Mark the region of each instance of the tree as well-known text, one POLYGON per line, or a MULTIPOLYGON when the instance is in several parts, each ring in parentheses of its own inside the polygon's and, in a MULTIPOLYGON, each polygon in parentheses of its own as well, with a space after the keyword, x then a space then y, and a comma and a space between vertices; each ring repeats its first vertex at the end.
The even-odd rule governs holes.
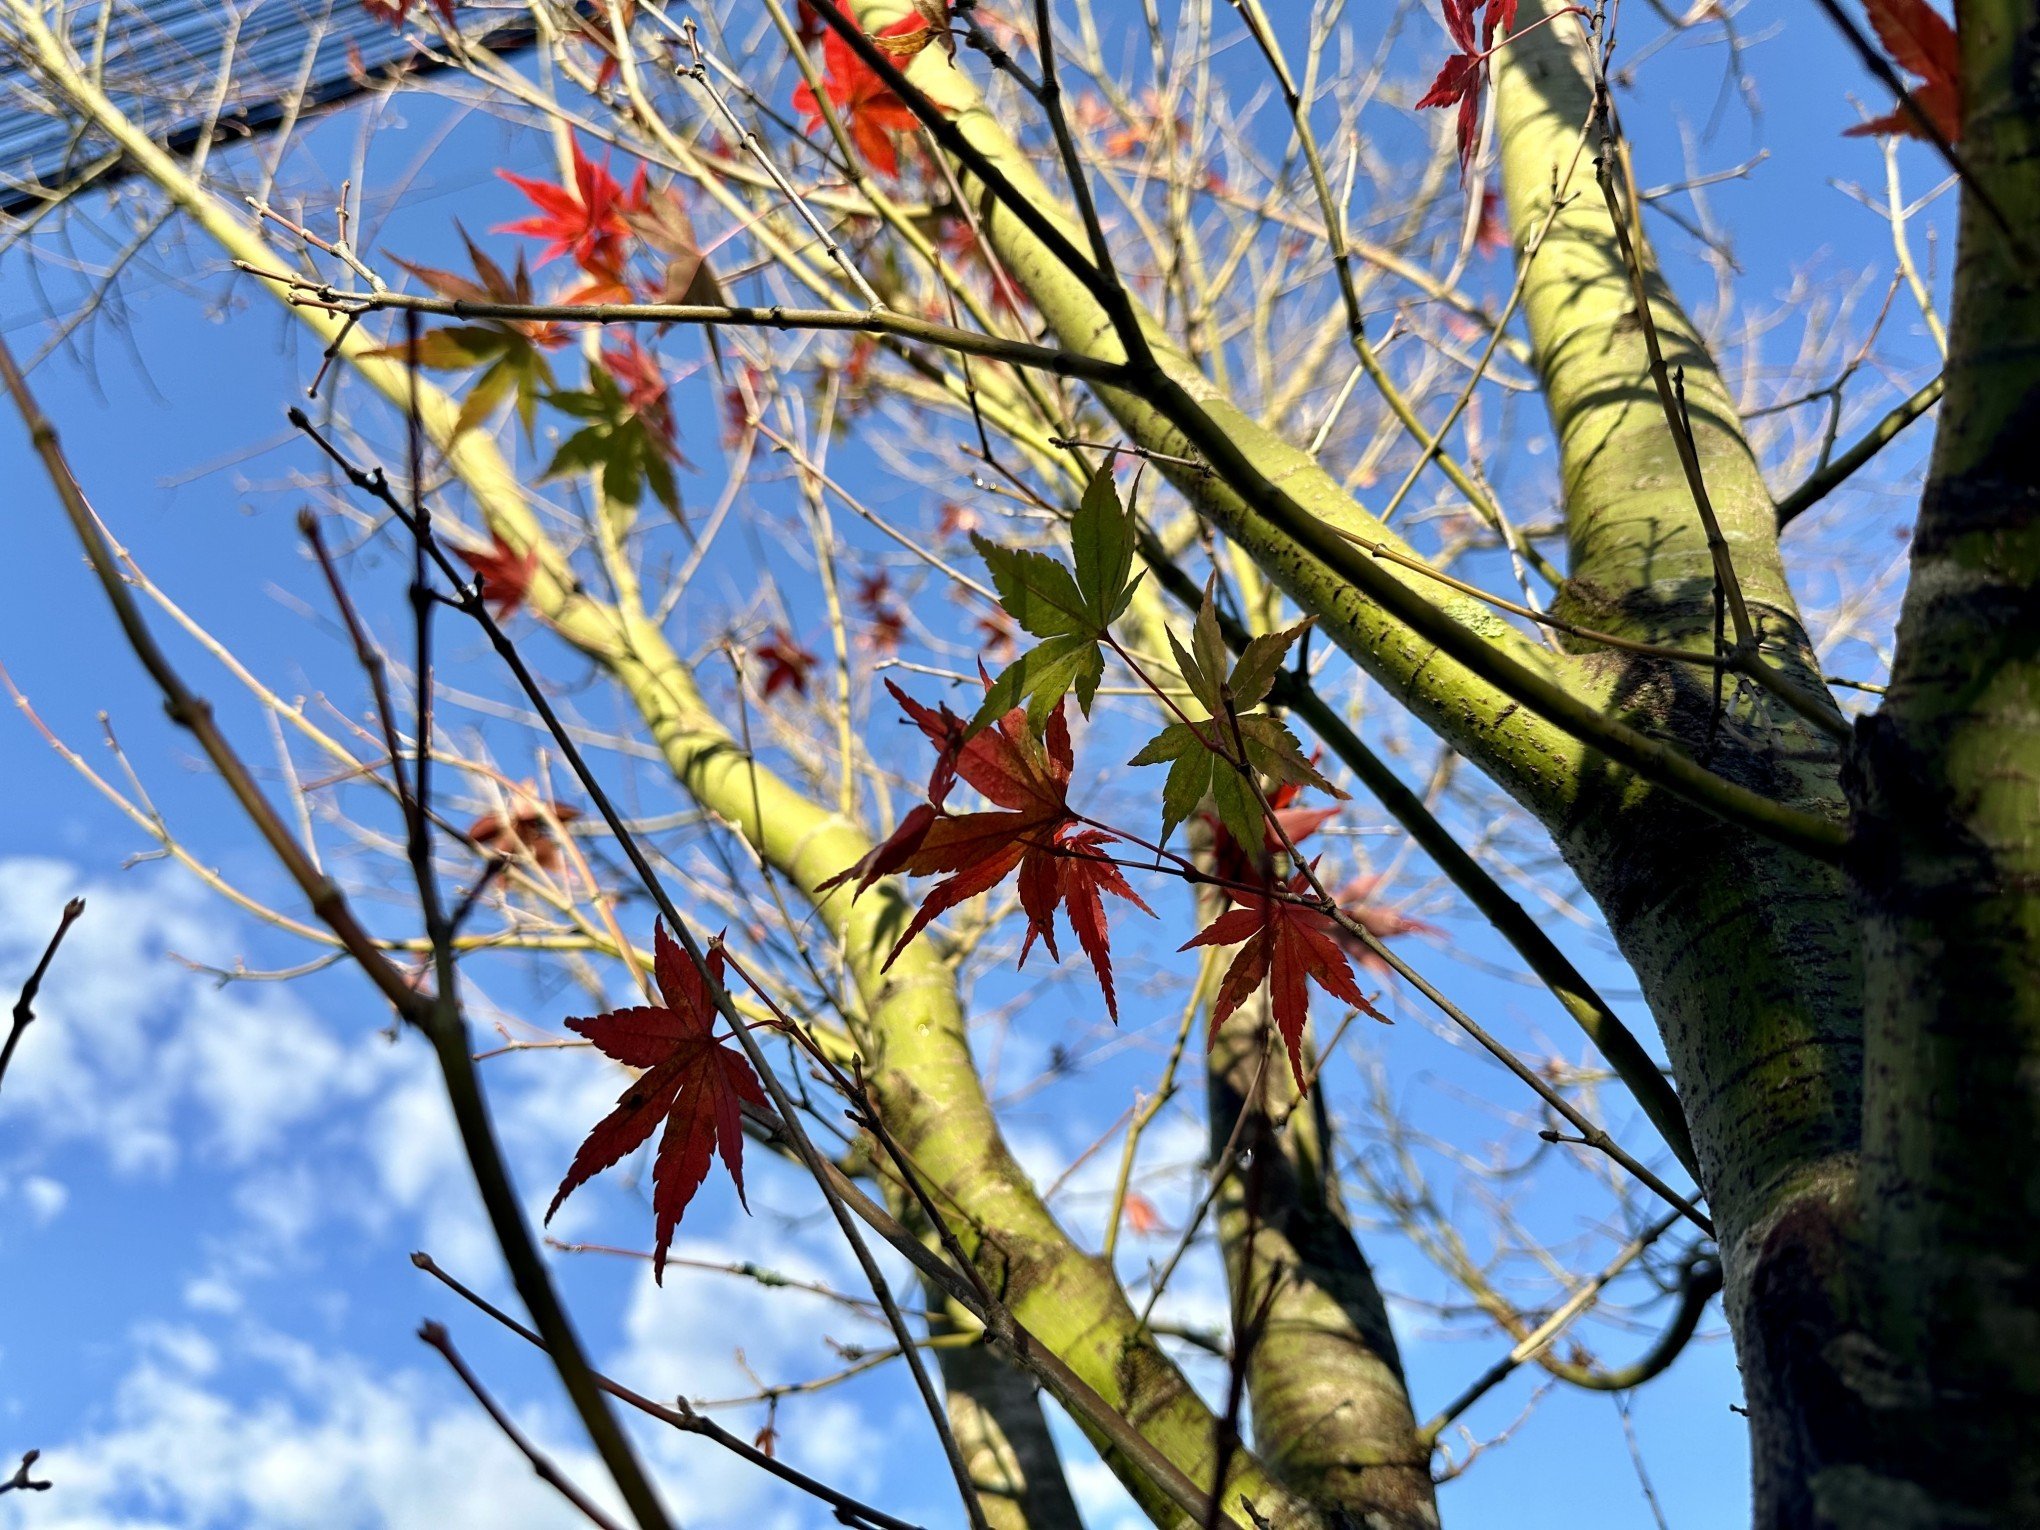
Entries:
MULTIPOLYGON (((57 112, 115 146, 160 195, 409 423, 409 468, 386 472, 329 420, 295 419, 355 493, 354 523, 413 559, 408 732, 341 559, 310 533, 373 688, 378 755, 321 734, 402 813, 420 935, 376 937, 310 861, 226 736, 145 631, 151 586, 99 527, 14 366, 8 380, 137 648, 331 932, 435 1049, 520 1296, 638 1524, 664 1515, 568 1325, 491 1141, 461 1004, 462 939, 476 910, 544 906, 576 945, 644 971, 618 889, 663 920, 658 1004, 578 1024, 605 1052, 675 1080, 652 1030, 721 1088, 717 1131, 678 1130, 659 1243, 734 1122, 805 1167, 848 1238, 913 1262, 937 1331, 984 1334, 925 1373, 911 1321, 874 1279, 977 1524, 1073 1524, 1037 1391, 1075 1420, 1157 1524, 1430 1525, 1446 1413, 1420 1422, 1334 1151, 1327 996, 1364 1012, 1360 977, 1384 970, 1535 1090, 1542 1131, 1610 1178, 1641 1252, 1671 1236, 1661 1341, 1626 1372, 1540 1350, 1580 1308, 1508 1301, 1415 1180, 1370 1187, 1500 1328, 1564 1382, 1623 1389, 1671 1363, 1719 1288, 1746 1390, 1760 1525, 2029 1524, 2040 1518, 2040 1122, 2040 838, 2034 412, 2040 393, 2040 113, 2027 78, 2040 12, 2011 0, 1958 8, 1959 80, 1923 6, 1879 0, 1873 30, 1922 88, 1876 128, 1922 137, 1960 183, 1945 370, 1781 495, 1762 471, 1763 420, 1654 251, 1611 81, 1624 56, 1608 14, 1537 4, 1445 7, 1454 53, 1427 97, 1459 150, 1375 151, 1373 79, 1330 82, 1317 22, 1298 76, 1294 24, 1241 0, 1226 20, 1287 109, 1258 141, 1208 102, 1212 6, 1155 33, 1150 98, 1114 78, 1098 14, 867 0, 726 17, 721 37, 636 5, 535 10, 557 90, 478 43, 456 54, 473 82, 549 122, 516 163, 536 273, 498 237, 465 245, 471 274, 349 238, 262 203, 251 220, 141 131, 32 0, 6 0, 6 34, 57 112), (1201 1396, 1112 1268, 1077 1243, 1008 1149, 969 1040, 974 969, 1011 917, 1052 956, 1066 927, 1116 1014, 1111 947, 1161 878, 1198 890, 1199 977, 1211 1170, 1187 1236, 1209 1214, 1230 1283, 1225 1386, 1201 1396), (1387 941, 1416 922, 1324 878, 1304 841, 1342 788, 1371 799, 1547 987, 1661 1138, 1662 1152, 1619 1144, 1586 1080, 1527 1064, 1387 941), (1838 706, 1792 586, 1780 530, 1939 400, 1887 692, 1853 718, 1838 706), (1642 990, 1670 1075, 1496 877, 1493 859, 1382 757, 1386 706, 1480 772, 1591 900, 1642 990), (458 832, 433 779, 487 780, 479 756, 436 766, 430 627, 439 606, 476 620, 570 765, 571 793, 500 783, 490 819, 458 832), (720 635, 735 681, 710 680, 668 635, 681 594, 765 453, 784 458, 813 547, 808 602, 720 635), (629 733, 772 880, 755 904, 647 849, 558 715, 556 665, 587 662, 630 710, 629 733), (831 474, 831 439, 907 473, 931 470, 880 418, 906 421, 973 461, 975 539, 909 534, 831 474), (1511 521, 1481 411, 1502 408, 1498 366, 1535 385, 1550 416, 1559 526, 1511 521), (984 623, 985 692, 892 682, 915 727, 893 733, 874 667, 905 647, 939 653, 926 592, 948 588, 984 623), (658 337, 696 328, 728 418, 727 486, 707 518, 681 501, 681 446, 705 447, 658 337), (1119 690, 1160 729, 1110 811, 1083 799, 1072 721, 1119 690), (1447 326, 1391 351, 1366 305, 1390 281, 1447 326), (1369 678, 1361 723, 1316 662, 1330 646, 1369 678), (1216 120, 1237 132, 1251 188, 1204 164, 1216 120), (837 535, 845 508, 899 544, 892 569, 837 535), (1357 177, 1395 232, 1368 244, 1345 209, 1357 177), (590 866, 568 813, 603 823, 622 868, 590 866), (1452 522, 1400 520, 1435 466, 1452 522), (1473 182, 1488 111, 1506 214, 1473 182), (1514 248, 1512 280, 1467 278, 1485 238, 1514 248), (797 88, 750 72, 768 45, 793 61, 797 88), (822 1124, 847 1107, 856 1138, 832 1158, 822 1124), (543 419, 558 443, 512 465, 543 419)), ((655 1129, 636 1083, 572 1184, 655 1129)), ((1173 1083, 1181 1038, 1149 1103, 1131 1108, 1122 1165, 1173 1083)), ((459 14, 384 6, 446 47, 459 14)), ((1856 23, 1834 12, 1889 84, 1903 83, 1856 23)), ((1926 307, 1893 190, 1901 272, 1926 307)), ((1105 1252, 1135 1202, 1120 1171, 1105 1252)))

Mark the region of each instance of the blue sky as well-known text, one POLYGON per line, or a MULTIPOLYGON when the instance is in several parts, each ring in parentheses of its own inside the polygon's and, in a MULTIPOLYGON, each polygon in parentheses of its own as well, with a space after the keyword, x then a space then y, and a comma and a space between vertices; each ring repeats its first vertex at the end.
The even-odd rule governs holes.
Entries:
MULTIPOLYGON (((598 1492, 600 1477, 542 1367, 410 1267, 414 1247, 500 1298, 504 1289, 423 1047, 385 1038, 386 1014, 344 971, 290 983, 221 983, 186 964, 264 968, 303 961, 303 944, 236 911, 167 862, 8 708, 0 732, 0 994, 35 960, 65 896, 89 896, 0 1100, 0 1461, 39 1446, 55 1492, 0 1497, 0 1527, 571 1525, 413 1332, 436 1316, 533 1435, 598 1492)), ((128 273, 125 336, 101 325, 89 354, 60 350, 35 377, 89 493, 157 581, 280 690, 358 709, 359 688, 292 527, 317 465, 281 420, 315 363, 272 305, 176 240, 128 273)), ((1678 126, 1690 123, 1696 169, 1770 158, 1708 196, 1734 237, 1747 297, 1784 313, 1774 361, 1788 361, 1797 304, 1890 265, 1883 224, 1830 181, 1882 182, 1876 148, 1840 137, 1849 90, 1876 101, 1810 6, 1751 22, 1760 122, 1731 100, 1709 139, 1723 54, 1676 41, 1642 70, 1625 108, 1647 184, 1679 177, 1678 126)), ((155 803, 204 864, 263 899, 297 904, 159 706, 111 626, 17 426, 0 424, 11 555, 0 567, 0 658, 51 728, 98 770, 120 777, 98 717, 104 710, 155 803)), ((840 1307, 707 1271, 676 1268, 659 1290, 638 1262, 579 1255, 555 1263, 600 1364, 651 1394, 721 1397, 749 1390, 744 1365, 779 1381, 840 1365, 826 1343, 882 1344, 881 1330, 840 1307)), ((982 997, 1031 1001, 1000 1059, 1003 1079, 1026 1078, 1057 1043, 1099 1053, 1092 1065, 1006 1114, 1016 1150, 1047 1179, 1101 1131, 1148 1076, 1177 1001, 1160 982, 1173 942, 1129 933, 1135 992, 1116 1044, 1101 1029, 1086 983, 987 977, 982 997)), ((1613 1401, 1555 1390, 1441 1497, 1448 1523, 1653 1525, 1613 1401)), ((958 1522, 926 1425, 896 1369, 782 1407, 782 1450, 798 1464, 931 1526, 958 1522)), ((1748 1499, 1732 1356, 1713 1319, 1706 1339, 1634 1401, 1635 1436, 1667 1522, 1679 1530, 1743 1519, 1748 1499)), ((377 123, 372 149, 386 176, 436 151, 380 238, 386 251, 441 259, 456 216, 476 231, 519 213, 520 199, 488 173, 507 151, 499 126, 401 102, 377 123)), ((717 1179, 689 1214, 677 1254, 709 1263, 743 1260, 855 1290, 855 1271, 802 1180, 753 1154, 752 1216, 717 1179)), ((529 1053, 488 1063, 486 1078, 534 1216, 618 1078, 585 1053, 529 1053)), ((1504 1078, 1400 1004, 1396 1028, 1367 1035, 1362 1055, 1426 1126, 1477 1146, 1520 1101, 1504 1078)), ((675 1512, 690 1525, 820 1526, 822 1510, 697 1441, 643 1435, 675 1512)), ((1447 934, 1411 954, 1519 1044, 1581 1054, 1536 993, 1492 975, 1507 959, 1474 923, 1428 904, 1447 934)), ((1449 1335, 1418 1305, 1396 1309, 1420 1414, 1441 1405, 1506 1346, 1449 1335)), ((553 1227, 561 1237, 645 1247, 650 1221, 636 1177, 618 1172, 579 1192, 553 1227)), ((1891 558, 1903 497, 1870 488, 1837 504, 1847 573, 1809 575, 1813 599, 1891 558)), ((559 1015, 558 980, 509 963, 477 971, 476 1014, 559 1015)), ((758 582, 745 557, 770 556, 795 592, 808 575, 763 534, 709 567, 704 605, 746 613, 758 582)), ((1158 1128, 1143 1190, 1170 1216, 1185 1202, 1198 1127, 1183 1113, 1158 1128)), ((1536 1211, 1553 1237, 1587 1233, 1606 1205, 1569 1173, 1538 1169, 1536 1211)), ((18 247, 0 257, 0 321, 17 351, 34 351, 46 324, 18 247)), ((1123 1498, 1070 1430, 1060 1434, 1090 1524, 1131 1523, 1123 1498)), ((702 387, 681 395, 696 500, 717 488, 714 402, 702 387)), ((190 644, 176 645, 254 757, 273 759, 260 718, 190 644)), ((1384 1286, 1416 1298, 1440 1296, 1442 1284, 1405 1242, 1369 1239, 1384 1286)), ((1104 1168, 1094 1162, 1057 1201, 1082 1241, 1095 1245, 1104 1168)), ((394 622, 401 575, 371 554, 355 567, 374 620, 394 622)), ((1507 1431, 1532 1397, 1520 1376, 1468 1418, 1483 1440, 1507 1431)), ((1192 1266, 1172 1301, 1186 1321, 1223 1311, 1215 1269, 1192 1266)), ((1612 996, 1632 985, 1591 931, 1561 936, 1612 996)), ((850 442, 837 462, 859 491, 888 496, 881 457, 850 442)), ((1918 326, 1898 319, 1879 352, 1897 368, 1922 363, 1918 326)), ((479 645, 457 635, 451 673, 493 688, 479 645)), ((344 167, 356 124, 324 127, 310 150, 344 167)), ((1676 232, 1658 228, 1678 277, 1701 276, 1676 232)), ((1416 20, 1411 65, 1441 48, 1433 22, 1416 20)), ((1602 1332, 1599 1352, 1618 1360, 1647 1337, 1602 1332)), ((1893 455, 1891 481, 1918 462, 1923 433, 1893 455)), ((1909 183, 1933 183, 1925 152, 1906 149, 1909 183)), ((1855 644, 1836 659, 1867 675, 1876 658, 1855 644)), ((1135 1274, 1156 1250, 1133 1246, 1123 1262, 1135 1274)))

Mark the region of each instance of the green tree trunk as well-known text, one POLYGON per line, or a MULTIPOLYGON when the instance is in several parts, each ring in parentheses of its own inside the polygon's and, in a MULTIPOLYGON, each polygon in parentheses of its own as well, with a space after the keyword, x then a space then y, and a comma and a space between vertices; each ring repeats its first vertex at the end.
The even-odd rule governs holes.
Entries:
MULTIPOLYGON (((1567 860, 1604 913, 1653 1010, 1686 1105, 1722 1250, 1728 1312, 1742 1363, 1759 1505, 1789 1499, 1805 1472, 1795 1436, 1838 1320, 1817 1295, 1836 1271, 1859 1139, 1862 1053, 1860 943, 1842 874, 1702 813, 1623 773, 1601 770, 1582 780, 1573 812, 1554 827, 1567 860)), ((1510 44, 1496 60, 1501 155, 1516 241, 1525 248, 1550 214, 1553 195, 1570 196, 1528 269, 1524 308, 1558 437, 1571 556, 1560 608, 1584 624, 1636 639, 1706 652, 1713 646, 1715 580, 1706 538, 1654 385, 1631 282, 1593 159, 1602 151, 1581 29, 1568 17, 1510 44)), ((1728 716, 1714 726, 1711 675, 1702 668, 1602 652, 1575 661, 1600 676, 1609 704, 1735 780, 1831 818, 1843 814, 1839 752, 1833 741, 1760 691, 1731 684, 1728 716)), ((1767 657, 1811 689, 1821 682, 1778 557, 1773 504, 1709 354, 1639 243, 1653 318, 1667 362, 1682 371, 1700 467, 1767 657)), ((1555 6, 1525 5, 1519 30, 1555 6)))
POLYGON ((1860 728, 1852 781, 1858 816, 1856 872, 1867 949, 1869 1046, 1858 1302, 1861 1328, 1836 1358, 1831 1412, 1807 1419, 1808 1518, 1835 1526, 2040 1525, 2040 894, 2040 249, 2040 10, 2029 0, 1979 0, 1959 7, 1967 122, 1961 149, 1969 170, 2019 235, 2016 245, 1972 188, 1964 188, 1943 420, 1920 513, 1888 702, 1860 728))
POLYGON ((1235 1344, 1249 1344, 1246 1375, 1256 1449, 1269 1468, 1305 1498, 1377 1530, 1434 1530, 1439 1523, 1428 1445, 1421 1443, 1383 1299, 1340 1202, 1321 1090, 1301 1103, 1279 1042, 1270 1055, 1265 988, 1212 1039, 1208 1063, 1208 1129, 1214 1155, 1232 1144, 1240 1168, 1225 1178, 1214 1208, 1233 1301, 1235 1344))

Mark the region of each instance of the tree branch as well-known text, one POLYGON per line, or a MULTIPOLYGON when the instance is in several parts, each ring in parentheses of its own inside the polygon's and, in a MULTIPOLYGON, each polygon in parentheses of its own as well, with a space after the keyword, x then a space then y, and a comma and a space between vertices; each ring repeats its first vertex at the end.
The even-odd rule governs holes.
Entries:
POLYGON ((45 975, 70 927, 85 911, 85 899, 75 896, 64 905, 57 927, 37 964, 23 985, 12 1009, 10 1029, 4 1043, 0 1045, 0 1082, 3 1082, 21 1035, 35 1018, 33 1006, 45 975))

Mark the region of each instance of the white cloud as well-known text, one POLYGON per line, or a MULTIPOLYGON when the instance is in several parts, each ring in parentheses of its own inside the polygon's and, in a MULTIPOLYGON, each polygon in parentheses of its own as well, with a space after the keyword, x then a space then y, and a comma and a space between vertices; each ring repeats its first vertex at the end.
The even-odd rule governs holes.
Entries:
POLYGON ((25 1137, 40 1148, 89 1141, 124 1175, 166 1175, 193 1143, 210 1160, 238 1166, 256 1161, 291 1134, 327 1117, 337 1102, 361 1098, 382 1085, 395 1063, 367 1031, 343 1040, 319 1022, 291 989, 246 983, 227 988, 177 963, 171 952, 210 962, 223 961, 227 929, 207 895, 182 878, 151 871, 82 886, 74 869, 49 859, 0 859, 0 972, 26 971, 43 949, 65 897, 83 890, 88 904, 44 982, 35 1026, 24 1038, 7 1082, 11 1111, 35 1126, 25 1137))
POLYGON ((63 1184, 46 1176, 30 1175, 21 1182, 21 1194, 32 1219, 40 1226, 46 1225, 63 1211, 69 1200, 69 1191, 63 1184))
POLYGON ((196 1312, 231 1316, 243 1307, 243 1295, 233 1283, 218 1275, 206 1275, 188 1281, 184 1287, 183 1296, 186 1306, 196 1312))
MULTIPOLYGON (((379 1375, 351 1356, 322 1351, 286 1335, 248 1326, 237 1332, 229 1353, 194 1329, 155 1324, 134 1333, 137 1356, 100 1424, 74 1438, 46 1444, 41 1466, 62 1489, 37 1505, 37 1530, 208 1530, 259 1526, 266 1530, 440 1530, 477 1525, 494 1530, 585 1530, 585 1521, 542 1482, 449 1374, 411 1370, 379 1375)), ((816 1502, 706 1441, 654 1426, 638 1432, 647 1466, 674 1514, 684 1522, 744 1523, 751 1530, 794 1530, 829 1520, 816 1502)), ((852 1491, 869 1491, 886 1458, 886 1436, 848 1404, 821 1400, 803 1411, 786 1444, 802 1466, 852 1491)), ((596 1502, 619 1512, 602 1468, 565 1413, 510 1404, 523 1432, 596 1502)))
POLYGON ((1090 1445, 1079 1436, 1074 1441, 1067 1439, 1060 1441, 1066 1477, 1084 1524, 1097 1530, 1135 1530, 1150 1524, 1107 1465, 1089 1453, 1090 1445))
MULTIPOLYGON (((61 1489, 36 1506, 38 1530, 189 1530, 257 1525, 272 1530, 486 1526, 494 1530, 562 1530, 587 1523, 528 1472, 511 1446, 452 1383, 409 1372, 377 1377, 346 1356, 302 1356, 298 1364, 279 1364, 275 1384, 253 1397, 237 1397, 211 1373, 212 1346, 194 1334, 160 1330, 143 1336, 145 1353, 121 1384, 106 1426, 46 1448, 41 1465, 61 1489)), ((599 1469, 584 1449, 554 1445, 549 1452, 591 1495, 605 1497, 599 1469)), ((526 1416, 519 1424, 544 1440, 546 1421, 526 1416)))

